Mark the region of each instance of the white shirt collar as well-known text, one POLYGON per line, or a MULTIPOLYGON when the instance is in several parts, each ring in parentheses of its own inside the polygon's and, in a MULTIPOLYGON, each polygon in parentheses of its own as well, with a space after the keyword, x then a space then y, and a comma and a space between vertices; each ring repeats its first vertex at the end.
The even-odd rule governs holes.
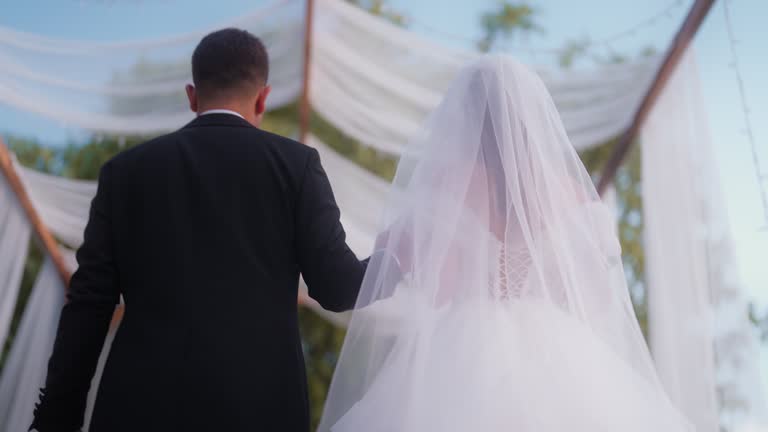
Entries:
POLYGON ((225 114, 234 115, 243 119, 245 118, 240 114, 234 111, 226 109, 210 109, 212 110, 207 110, 201 113, 199 113, 199 117, 200 116, 211 114, 225 114))

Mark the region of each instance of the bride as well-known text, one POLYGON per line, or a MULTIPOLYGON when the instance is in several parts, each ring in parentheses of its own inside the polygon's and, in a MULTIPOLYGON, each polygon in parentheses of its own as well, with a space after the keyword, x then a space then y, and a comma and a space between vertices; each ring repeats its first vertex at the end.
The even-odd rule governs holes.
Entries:
POLYGON ((659 383, 629 299, 610 211, 602 205, 590 178, 569 141, 550 96, 536 74, 507 56, 487 56, 463 70, 399 165, 391 201, 352 318, 319 428, 320 432, 565 432, 642 432, 689 431, 693 428, 674 408, 659 383))

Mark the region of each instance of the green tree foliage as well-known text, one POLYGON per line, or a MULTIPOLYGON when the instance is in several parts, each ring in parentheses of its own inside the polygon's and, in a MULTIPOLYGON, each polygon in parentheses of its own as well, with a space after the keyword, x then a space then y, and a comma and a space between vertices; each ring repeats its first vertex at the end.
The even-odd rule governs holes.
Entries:
POLYGON ((530 6, 525 3, 518 3, 505 0, 498 3, 498 5, 492 10, 483 14, 480 19, 481 24, 484 34, 483 38, 477 43, 477 48, 483 52, 488 52, 499 39, 503 38, 507 39, 519 34, 526 34, 535 31, 541 31, 541 27, 536 24, 535 17, 535 10, 530 6))
POLYGON ((560 52, 558 60, 560 66, 566 69, 572 66, 577 58, 586 56, 591 43, 589 39, 575 39, 567 42, 560 52))
POLYGON ((761 313, 758 310, 757 306, 754 304, 750 304, 749 309, 749 314, 750 320, 755 326, 758 330, 760 337, 763 342, 768 342, 768 310, 766 310, 761 313))
MULTIPOLYGON (((631 60, 628 56, 609 50, 604 52, 593 50, 595 43, 588 38, 581 38, 568 41, 558 53, 558 62, 561 67, 565 69, 571 68, 577 60, 585 59, 595 64, 618 64, 631 60)), ((639 58, 652 56, 656 53, 656 49, 650 46, 642 49, 638 55, 639 58)))
MULTIPOLYGON (((622 257, 628 285, 634 308, 641 327, 647 338, 647 306, 643 244, 643 231, 641 167, 641 159, 639 146, 634 146, 623 165, 618 170, 615 178, 614 185, 619 212, 618 219, 618 234, 622 249, 622 257)), ((614 147, 616 140, 611 140, 604 144, 582 152, 580 156, 587 170, 595 181, 599 179, 603 169, 614 147)))
MULTIPOLYGON (((638 145, 634 145, 622 166, 618 169, 613 185, 615 189, 619 211, 619 237, 622 248, 622 256, 629 289, 635 311, 642 330, 648 340, 647 324, 648 320, 643 235, 642 189, 641 166, 641 153, 638 145)), ((592 50, 592 43, 588 38, 567 43, 560 53, 559 62, 563 68, 570 68, 578 58, 586 58, 596 64, 616 64, 626 62, 629 57, 613 52, 597 53, 592 50)), ((581 157, 588 170, 597 181, 616 143, 615 139, 593 149, 582 152, 581 157)), ((638 58, 647 57, 656 53, 655 48, 647 47, 640 51, 638 58)))
POLYGON ((348 2, 357 6, 365 10, 374 15, 382 17, 399 26, 403 26, 407 25, 407 17, 389 7, 386 0, 347 0, 348 2))
MULTIPOLYGON (((189 71, 190 67, 189 59, 185 59, 173 62, 160 62, 141 59, 135 64, 127 69, 115 72, 112 76, 112 85, 118 87, 122 85, 131 85, 140 84, 147 85, 161 82, 169 76, 182 76, 189 71)), ((181 104, 183 105, 187 103, 185 88, 181 87, 171 93, 164 92, 138 97, 112 97, 109 101, 110 112, 117 115, 134 115, 146 112, 146 107, 153 107, 153 112, 162 114, 165 110, 172 112, 181 104)))
POLYGON ((345 332, 341 329, 332 325, 325 319, 308 309, 301 309, 299 315, 299 321, 302 338, 302 343, 307 373, 308 387, 311 410, 311 418, 312 430, 316 429, 322 414, 322 409, 326 398, 337 360, 344 338, 345 332))

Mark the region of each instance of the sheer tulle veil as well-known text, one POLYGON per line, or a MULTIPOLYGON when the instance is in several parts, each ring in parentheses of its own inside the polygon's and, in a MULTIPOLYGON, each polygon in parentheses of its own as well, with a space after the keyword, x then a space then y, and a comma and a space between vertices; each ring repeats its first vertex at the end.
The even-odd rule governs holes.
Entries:
MULTIPOLYGON (((657 377, 630 301, 611 213, 603 206, 590 178, 567 136, 550 95, 537 74, 508 56, 485 56, 462 70, 429 120, 401 158, 386 213, 349 327, 326 403, 319 431, 326 432, 367 393, 393 355, 417 356, 430 350, 431 332, 464 331, 460 325, 454 329, 428 328, 442 325, 433 316, 459 308, 484 308, 494 305, 546 304, 586 330, 630 373, 648 385, 647 397, 668 403, 657 377)), ((451 363, 452 357, 409 362, 411 368, 429 368, 440 362, 451 363)), ((395 390, 405 397, 429 396, 430 389, 413 387, 395 390)), ((568 367, 567 354, 544 367, 568 367)), ((487 368, 490 364, 477 352, 476 368, 487 368)), ((461 393, 460 376, 444 376, 446 381, 456 380, 455 390, 461 393)), ((455 351, 487 349, 457 345, 455 351)), ((385 416, 389 408, 384 400, 380 409, 385 416)), ((505 344, 503 333, 492 343, 505 344)), ((515 329, 519 332, 535 334, 535 329, 515 329)), ((473 373, 464 367, 456 375, 473 373)))

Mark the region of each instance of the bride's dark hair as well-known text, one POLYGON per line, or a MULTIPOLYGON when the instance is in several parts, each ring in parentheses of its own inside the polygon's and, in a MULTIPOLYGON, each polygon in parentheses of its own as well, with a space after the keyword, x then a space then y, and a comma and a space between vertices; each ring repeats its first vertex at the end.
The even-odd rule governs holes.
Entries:
POLYGON ((481 133, 478 160, 478 165, 484 167, 488 192, 489 228, 502 241, 506 224, 507 202, 506 190, 507 184, 500 146, 490 113, 490 107, 486 107, 481 133))

